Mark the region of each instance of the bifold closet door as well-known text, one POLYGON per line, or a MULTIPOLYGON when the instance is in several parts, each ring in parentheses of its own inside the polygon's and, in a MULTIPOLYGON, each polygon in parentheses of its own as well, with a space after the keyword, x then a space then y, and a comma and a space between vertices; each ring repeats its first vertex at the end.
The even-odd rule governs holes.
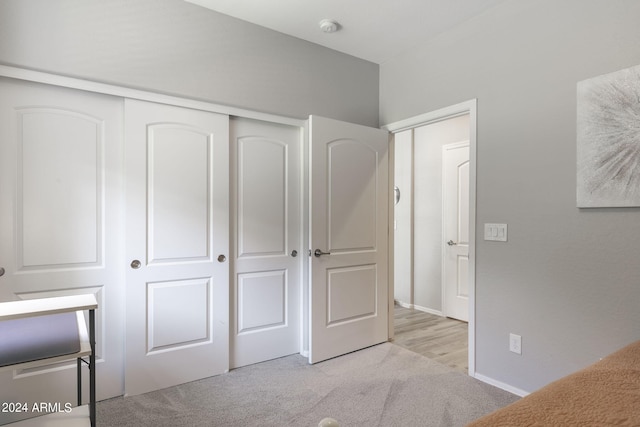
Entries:
POLYGON ((223 373, 229 368, 229 189, 228 116, 208 112, 126 99, 125 104, 125 138, 127 293, 125 390, 129 396, 223 373))
MULTIPOLYGON (((0 273, 0 300, 7 301, 91 293, 96 295, 99 307, 96 314, 97 328, 97 398, 102 399, 121 395, 123 390, 124 300, 124 268, 121 263, 123 231, 121 213, 123 209, 122 182, 122 99, 93 93, 8 79, 0 78, 0 273)), ((28 403, 27 413, 0 411, 0 424, 39 414, 33 412, 33 404, 39 402, 56 402, 76 404, 76 361, 3 373, 0 377, 0 402, 28 403)), ((84 388, 88 398, 88 381, 84 388)))
POLYGON ((238 367, 300 352, 301 263, 308 257, 302 246, 302 210, 301 193, 302 145, 300 128, 234 117, 230 122, 231 145, 232 149, 234 207, 232 216, 234 220, 231 337, 231 368, 238 367))

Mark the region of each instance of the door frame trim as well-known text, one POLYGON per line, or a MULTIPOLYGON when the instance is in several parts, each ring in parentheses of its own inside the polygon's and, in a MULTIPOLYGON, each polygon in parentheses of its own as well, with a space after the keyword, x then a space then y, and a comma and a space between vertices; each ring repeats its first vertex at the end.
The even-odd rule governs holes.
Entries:
MULTIPOLYGON (((471 377, 475 377, 476 319, 475 313, 476 255, 476 200, 477 132, 477 99, 472 99, 457 104, 381 126, 381 128, 386 130, 393 134, 448 119, 468 114, 470 122, 469 129, 469 142, 470 154, 469 213, 470 219, 469 230, 470 234, 469 251, 469 312, 468 335, 468 373, 471 377)), ((390 288, 392 288, 393 277, 390 277, 390 288)), ((390 171, 390 181, 394 171, 390 171)))

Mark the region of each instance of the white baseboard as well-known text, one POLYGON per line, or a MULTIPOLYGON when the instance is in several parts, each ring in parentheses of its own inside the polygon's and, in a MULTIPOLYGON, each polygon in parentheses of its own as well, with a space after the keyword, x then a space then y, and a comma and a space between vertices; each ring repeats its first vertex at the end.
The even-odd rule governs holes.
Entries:
POLYGON ((524 397, 531 393, 507 384, 485 376, 481 374, 475 373, 474 378, 488 384, 504 390, 521 397, 524 397))
POLYGON ((401 306, 401 307, 409 309, 413 309, 413 304, 403 302, 399 300, 394 300, 394 303, 401 306))
POLYGON ((424 312, 436 315, 443 317, 444 316, 442 312, 443 311, 440 311, 417 305, 414 305, 414 309, 424 312))
POLYGON ((394 300, 396 304, 408 309, 413 309, 424 312, 440 316, 443 316, 443 313, 440 311, 417 305, 403 302, 398 300, 394 300))

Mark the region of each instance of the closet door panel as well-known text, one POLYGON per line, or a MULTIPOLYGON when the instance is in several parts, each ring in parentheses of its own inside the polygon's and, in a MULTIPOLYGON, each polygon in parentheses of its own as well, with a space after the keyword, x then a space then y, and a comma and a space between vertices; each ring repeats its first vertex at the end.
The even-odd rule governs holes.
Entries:
POLYGON ((148 190, 149 210, 148 214, 149 236, 149 263, 181 262, 199 260, 211 262, 209 231, 211 216, 209 191, 211 142, 208 134, 194 128, 180 127, 164 124, 148 125, 148 157, 149 177, 148 190))
POLYGON ((47 107, 20 109, 16 111, 18 122, 18 197, 17 214, 19 263, 22 269, 60 268, 72 265, 94 265, 103 259, 100 248, 101 236, 103 185, 101 175, 104 123, 88 115, 47 107))
POLYGON ((248 136, 238 138, 236 142, 238 153, 238 251, 239 258, 245 257, 271 255, 285 255, 287 244, 286 240, 287 212, 287 184, 288 146, 284 142, 261 137, 255 137, 248 136))
POLYGON ((302 246, 301 213, 302 206, 301 199, 301 133, 299 128, 239 118, 233 118, 230 129, 234 169, 234 242, 234 270, 232 292, 231 367, 238 367, 300 352, 301 263, 305 256, 302 246))
MULTIPOLYGON (((122 395, 123 389, 124 313, 122 247, 123 226, 121 214, 123 208, 122 165, 122 99, 75 90, 8 79, 0 79, 0 220, 0 266, 6 271, 0 278, 0 300, 5 301, 91 293, 95 294, 99 305, 96 315, 97 329, 97 398, 102 399, 122 395)), ((0 376, 0 402, 51 402, 76 403, 76 362, 71 362, 4 373, 0 376)), ((0 424, 38 413, 18 414, 0 413, 0 424)), ((88 372, 84 372, 84 380, 88 380, 88 372)), ((84 388, 88 398, 88 382, 84 388)))
POLYGON ((127 312, 125 388, 128 395, 143 393, 223 373, 228 370, 229 350, 229 194, 228 116, 208 112, 127 99, 125 104, 127 223, 127 312))

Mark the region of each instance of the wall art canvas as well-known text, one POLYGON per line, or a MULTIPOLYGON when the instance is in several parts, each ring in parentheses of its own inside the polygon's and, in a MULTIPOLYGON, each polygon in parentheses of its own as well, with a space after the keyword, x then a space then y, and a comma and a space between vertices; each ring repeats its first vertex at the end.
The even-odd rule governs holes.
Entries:
POLYGON ((640 207, 640 65, 579 82, 577 86, 577 207, 640 207))

